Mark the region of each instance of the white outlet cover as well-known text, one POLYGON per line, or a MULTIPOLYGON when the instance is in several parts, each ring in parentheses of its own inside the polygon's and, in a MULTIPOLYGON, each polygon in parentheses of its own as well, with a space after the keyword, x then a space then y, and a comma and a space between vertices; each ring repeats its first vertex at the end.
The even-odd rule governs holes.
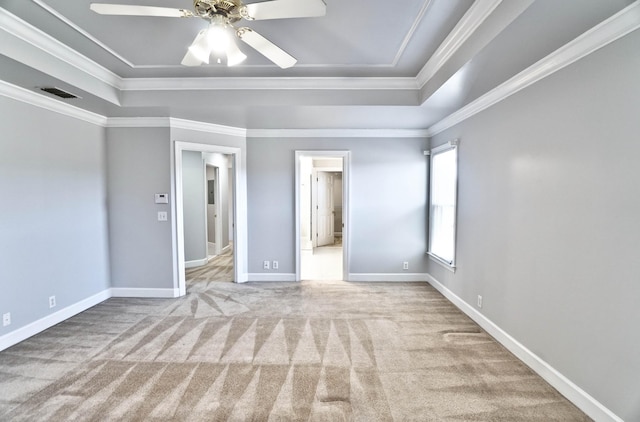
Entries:
POLYGON ((3 315, 3 326, 7 326, 11 324, 11 315, 10 313, 6 313, 4 314, 3 315))

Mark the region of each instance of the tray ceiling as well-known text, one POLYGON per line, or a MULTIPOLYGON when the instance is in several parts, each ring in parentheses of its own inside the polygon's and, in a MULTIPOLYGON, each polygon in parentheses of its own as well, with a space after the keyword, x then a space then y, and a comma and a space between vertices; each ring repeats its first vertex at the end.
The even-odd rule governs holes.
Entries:
POLYGON ((392 2, 379 0, 326 0, 327 13, 325 17, 243 22, 299 60, 294 67, 282 70, 248 46, 240 45, 248 60, 235 67, 215 64, 189 68, 179 64, 197 32, 208 24, 200 18, 164 18, 98 15, 89 9, 90 2, 154 6, 191 9, 193 0, 3 0, 0 6, 0 81, 46 97, 39 87, 54 86, 79 95, 70 105, 107 117, 170 117, 252 129, 425 129, 517 75, 631 4, 638 4, 632 0, 410 0, 392 2))

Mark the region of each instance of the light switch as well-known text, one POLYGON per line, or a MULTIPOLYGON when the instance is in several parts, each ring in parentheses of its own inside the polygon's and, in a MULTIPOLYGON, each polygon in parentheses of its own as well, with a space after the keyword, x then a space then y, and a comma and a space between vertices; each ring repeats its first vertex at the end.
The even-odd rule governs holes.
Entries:
POLYGON ((159 211, 161 212, 158 212, 158 221, 167 221, 168 217, 167 216, 167 212, 163 211, 159 211))

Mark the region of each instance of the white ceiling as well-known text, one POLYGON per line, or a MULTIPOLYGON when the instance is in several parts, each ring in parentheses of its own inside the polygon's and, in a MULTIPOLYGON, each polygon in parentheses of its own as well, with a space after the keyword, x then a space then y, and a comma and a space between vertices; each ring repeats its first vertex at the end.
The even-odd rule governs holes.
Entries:
MULTIPOLYGON (((379 0, 325 0, 328 13, 325 17, 245 22, 241 25, 251 27, 299 60, 292 69, 280 69, 245 44, 240 46, 249 59, 235 68, 214 64, 190 69, 179 64, 194 36, 207 23, 199 18, 164 18, 98 15, 88 9, 92 0, 4 0, 0 6, 0 79, 33 91, 50 84, 82 96, 71 104, 109 117, 173 117, 253 129, 294 128, 424 129, 556 50, 632 2, 626 0, 406 0, 392 2, 379 0)), ((193 0, 95 0, 107 3, 150 5, 191 9, 193 0)))

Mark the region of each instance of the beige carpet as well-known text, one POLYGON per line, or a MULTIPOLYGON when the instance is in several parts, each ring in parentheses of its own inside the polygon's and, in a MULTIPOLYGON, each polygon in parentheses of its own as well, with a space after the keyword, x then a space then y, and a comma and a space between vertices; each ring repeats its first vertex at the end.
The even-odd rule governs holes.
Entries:
POLYGON ((587 417, 474 324, 428 284, 318 282, 245 284, 217 283, 210 280, 193 283, 187 296, 179 299, 111 299, 0 354, 0 421, 188 421, 536 421, 586 421, 587 417))
POLYGON ((198 283, 214 281, 219 282, 223 281, 230 282, 234 282, 233 261, 233 243, 230 243, 228 247, 219 255, 216 256, 203 266, 187 269, 185 273, 187 285, 193 285, 198 283))

